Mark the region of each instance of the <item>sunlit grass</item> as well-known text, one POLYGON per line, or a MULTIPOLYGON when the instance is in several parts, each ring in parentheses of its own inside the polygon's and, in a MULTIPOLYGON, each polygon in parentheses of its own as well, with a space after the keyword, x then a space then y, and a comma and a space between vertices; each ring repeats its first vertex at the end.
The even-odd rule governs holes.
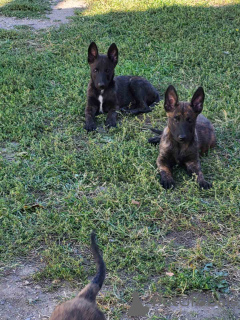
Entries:
POLYGON ((0 7, 6 5, 6 4, 11 2, 13 0, 0 0, 0 7))
POLYGON ((2 14, 6 16, 12 16, 20 18, 29 17, 42 17, 50 8, 50 1, 48 0, 44 0, 40 1, 36 0, 0 0, 0 14, 2 14))
POLYGON ((114 0, 110 3, 107 1, 94 1, 88 0, 87 2, 91 5, 89 10, 84 13, 88 15, 101 14, 111 12, 132 11, 136 11, 140 12, 149 9, 154 9, 163 7, 168 6, 185 6, 200 7, 225 6, 230 5, 239 4, 240 2, 239 0, 214 0, 210 1, 202 0, 195 0, 191 1, 185 0, 151 0, 147 1, 123 0, 114 0))

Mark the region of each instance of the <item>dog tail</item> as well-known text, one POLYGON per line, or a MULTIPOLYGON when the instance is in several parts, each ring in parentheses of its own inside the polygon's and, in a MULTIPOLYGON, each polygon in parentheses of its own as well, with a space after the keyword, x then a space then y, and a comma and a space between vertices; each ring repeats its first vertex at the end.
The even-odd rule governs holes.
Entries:
POLYGON ((151 144, 156 145, 160 143, 161 139, 161 138, 163 131, 159 130, 160 129, 150 128, 151 131, 155 133, 159 134, 159 136, 156 136, 148 139, 148 142, 151 144))
POLYGON ((148 141, 149 143, 156 146, 156 145, 160 143, 161 137, 162 136, 157 136, 155 137, 149 138, 148 141))
POLYGON ((98 271, 93 280, 92 279, 92 283, 96 284, 99 286, 99 290, 100 290, 103 284, 105 278, 106 270, 105 264, 101 255, 99 251, 99 249, 96 243, 96 234, 93 232, 92 231, 91 238, 91 249, 96 263, 98 267, 98 271))
POLYGON ((97 266, 97 272, 95 276, 91 282, 78 294, 78 297, 84 298, 92 302, 95 301, 96 297, 102 286, 105 279, 106 271, 106 269, 104 261, 100 253, 98 246, 96 242, 96 235, 93 231, 91 234, 91 250, 93 254, 95 262, 96 262, 97 266))
POLYGON ((150 128, 151 131, 160 135, 162 135, 163 131, 155 128, 150 128))

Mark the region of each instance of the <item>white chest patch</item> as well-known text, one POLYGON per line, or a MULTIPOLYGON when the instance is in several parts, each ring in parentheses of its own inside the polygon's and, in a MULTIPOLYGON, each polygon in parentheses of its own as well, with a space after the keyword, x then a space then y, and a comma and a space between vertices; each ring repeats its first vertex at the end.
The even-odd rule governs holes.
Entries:
POLYGON ((101 90, 101 95, 99 95, 98 99, 100 103, 99 112, 99 113, 103 113, 103 96, 104 90, 101 90))

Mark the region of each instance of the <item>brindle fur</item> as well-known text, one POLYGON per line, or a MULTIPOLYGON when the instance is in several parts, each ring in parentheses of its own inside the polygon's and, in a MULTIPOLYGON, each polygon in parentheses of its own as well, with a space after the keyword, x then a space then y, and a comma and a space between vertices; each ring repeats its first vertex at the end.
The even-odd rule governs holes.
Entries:
POLYGON ((88 48, 88 62, 90 66, 91 74, 91 79, 88 86, 87 97, 87 105, 85 111, 85 119, 86 121, 85 128, 88 132, 96 129, 95 116, 102 112, 103 113, 107 113, 106 126, 109 127, 115 127, 117 123, 117 112, 119 109, 132 114, 151 112, 153 107, 160 99, 159 95, 155 88, 146 80, 144 78, 133 76, 120 76, 114 77, 114 70, 118 62, 118 51, 117 47, 114 43, 109 47, 107 55, 99 55, 97 46, 93 41, 88 48), (100 95, 102 100, 102 111, 101 108, 101 103, 99 100, 100 95))
POLYGON ((105 265, 103 260, 99 252, 99 250, 95 240, 95 235, 93 232, 91 235, 91 249, 95 260, 98 266, 98 271, 92 282, 87 285, 75 298, 64 303, 56 307, 51 316, 49 320, 104 320, 106 319, 104 315, 98 308, 96 304, 96 297, 98 293, 102 286, 103 282, 105 278, 105 265))
POLYGON ((161 184, 166 189, 174 187, 175 183, 172 174, 172 167, 176 164, 184 165, 187 171, 190 175, 195 174, 197 175, 197 181, 200 187, 206 189, 211 188, 211 184, 205 181, 201 168, 199 157, 199 150, 201 155, 207 152, 211 148, 215 146, 216 142, 214 129, 210 121, 202 115, 200 115, 203 108, 204 96, 204 92, 202 87, 199 87, 193 96, 191 102, 179 102, 177 92, 173 86, 169 86, 165 94, 165 101, 164 106, 168 119, 168 124, 159 138, 160 142, 159 155, 157 159, 157 165, 161 175, 161 184))

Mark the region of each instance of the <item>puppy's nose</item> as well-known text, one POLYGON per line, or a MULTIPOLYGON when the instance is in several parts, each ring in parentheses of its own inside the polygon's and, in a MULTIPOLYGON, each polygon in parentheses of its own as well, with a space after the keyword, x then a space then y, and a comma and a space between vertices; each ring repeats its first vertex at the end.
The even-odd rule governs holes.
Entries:
POLYGON ((104 90, 105 88, 105 87, 104 83, 101 82, 99 83, 98 84, 99 89, 104 90))
POLYGON ((186 135, 179 135, 178 137, 180 141, 185 141, 186 139, 186 135))

